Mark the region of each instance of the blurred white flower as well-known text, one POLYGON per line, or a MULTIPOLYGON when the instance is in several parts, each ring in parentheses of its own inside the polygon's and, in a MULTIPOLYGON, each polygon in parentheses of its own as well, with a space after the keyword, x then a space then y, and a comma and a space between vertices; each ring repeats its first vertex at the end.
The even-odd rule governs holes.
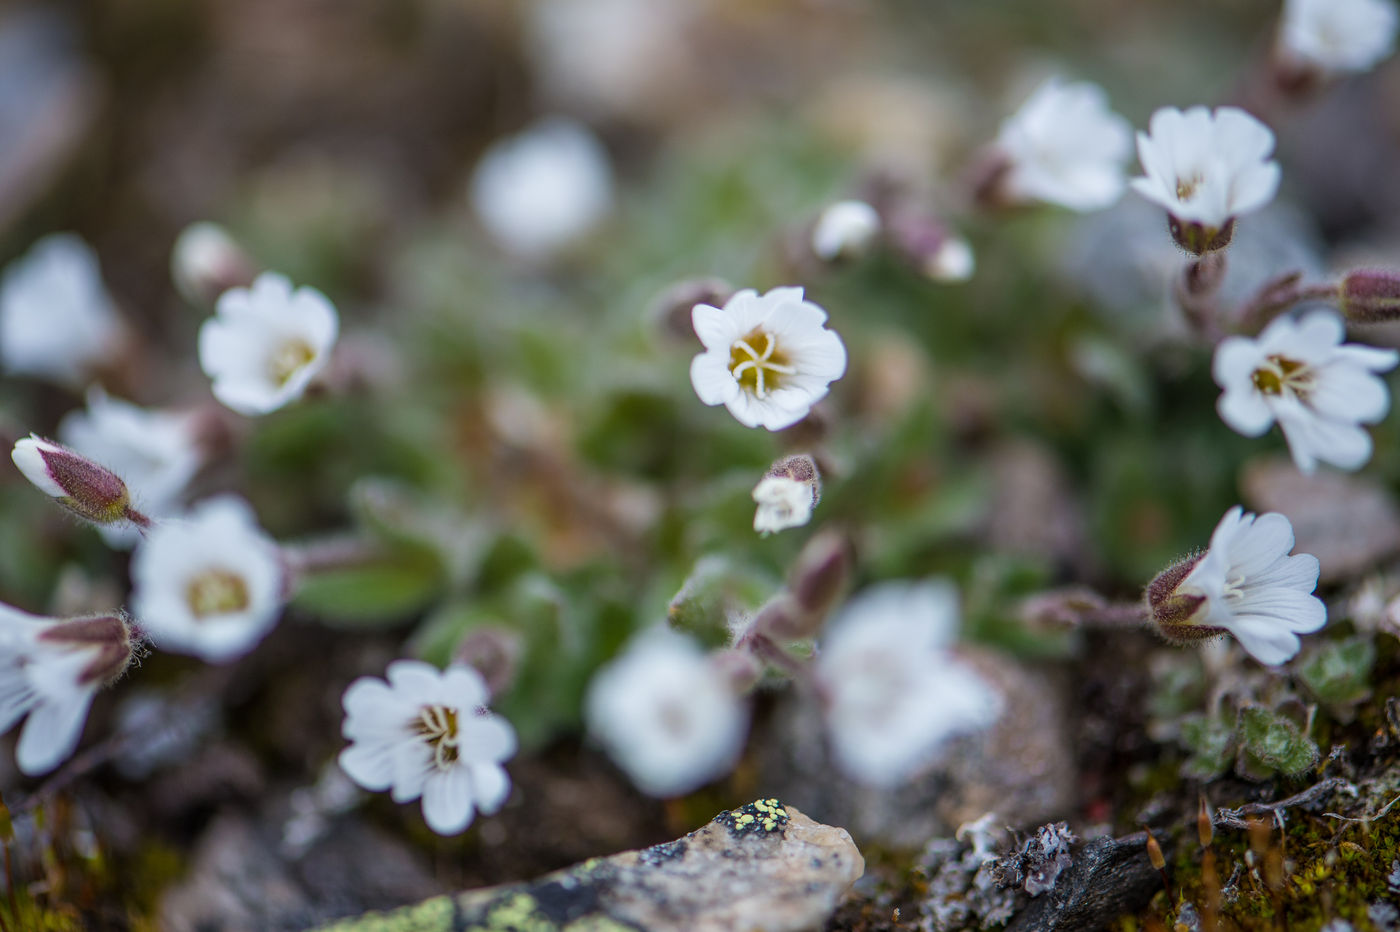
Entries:
POLYGON ((953 736, 981 731, 995 723, 1004 704, 1000 694, 975 671, 945 650, 954 640, 958 623, 957 593, 950 582, 939 581, 882 583, 861 593, 840 610, 819 646, 815 672, 826 703, 826 720, 837 764, 852 779, 874 787, 891 787, 909 779, 931 760, 945 741, 953 736))
POLYGON ((1172 107, 1158 109, 1150 120, 1150 133, 1137 133, 1138 154, 1146 177, 1132 178, 1131 185, 1143 197, 1166 208, 1175 225, 1197 225, 1202 231, 1193 237, 1186 231, 1173 231, 1182 247, 1199 253, 1227 245, 1231 220, 1267 205, 1277 194, 1281 173, 1278 163, 1269 158, 1275 143, 1273 131, 1245 111, 1228 106, 1210 110, 1199 105, 1184 112, 1172 107))
POLYGON ((149 525, 149 519, 132 506, 129 490, 122 478, 104 466, 71 450, 35 435, 17 441, 12 451, 12 460, 31 483, 71 513, 100 527, 126 528, 136 524, 142 527, 149 525))
POLYGON ((191 224, 180 233, 172 249, 171 272, 177 290, 190 303, 200 305, 212 304, 227 289, 238 286, 246 286, 254 280, 257 271, 253 261, 223 227, 211 222, 203 221, 191 224))
POLYGON ((276 544, 260 529, 248 504, 235 496, 221 496, 198 503, 186 516, 158 523, 136 550, 131 564, 133 610, 138 622, 158 648, 196 655, 210 662, 225 662, 245 654, 268 633, 278 619, 283 601, 284 570, 276 544))
POLYGON ((1231 633, 1252 656, 1262 663, 1275 666, 1292 658, 1302 646, 1298 634, 1315 632, 1324 626, 1328 617, 1324 603, 1313 595, 1319 575, 1319 561, 1310 554, 1288 555, 1294 544, 1293 528, 1286 517, 1276 512, 1257 516, 1237 506, 1227 512, 1212 535, 1209 548, 1175 589, 1177 595, 1204 600, 1194 607, 1189 624, 1231 633))
POLYGON ((700 303, 692 310, 692 324, 706 351, 693 358, 690 372, 692 384, 701 401, 707 405, 724 404, 741 424, 777 431, 805 418, 813 405, 827 394, 829 384, 843 376, 846 366, 846 350, 838 335, 824 326, 828 315, 823 309, 804 299, 801 287, 776 288, 761 296, 749 288, 734 294, 722 309, 700 303))
POLYGON ((409 802, 421 796, 424 820, 433 831, 444 836, 460 833, 470 825, 477 810, 488 815, 498 810, 509 795, 510 780, 502 764, 517 752, 516 733, 505 719, 486 710, 489 694, 480 674, 468 666, 452 665, 444 671, 418 660, 397 660, 387 667, 387 682, 376 677, 361 677, 349 685, 342 699, 346 715, 341 733, 352 742, 339 755, 339 764, 356 783, 372 791, 389 790, 395 803, 409 802))
POLYGON ((612 170, 605 149, 587 128, 577 122, 562 118, 550 118, 535 124, 518 135, 498 141, 488 149, 477 166, 471 182, 472 205, 485 229, 509 252, 528 260, 540 260, 568 245, 601 222, 611 210, 613 198, 612 170))
POLYGON ((1286 57, 1336 72, 1360 72, 1369 70, 1392 53, 1400 20, 1396 5, 1390 0, 1285 0, 1279 35, 1279 46, 1286 57))
POLYGON ((1246 436, 1262 436, 1276 420, 1282 429, 1297 467, 1304 473, 1313 473, 1319 460, 1349 470, 1360 469, 1371 457, 1372 440, 1361 424, 1379 422, 1388 412, 1389 398, 1386 382, 1375 374, 1395 367, 1400 356, 1395 350, 1342 343, 1344 327, 1340 317, 1329 311, 1317 311, 1300 318, 1278 317, 1256 338, 1229 336, 1216 347, 1212 371, 1223 392, 1216 404, 1221 417, 1233 430, 1246 436))
POLYGON ((94 366, 120 352, 124 329, 103 283, 95 253, 79 238, 71 234, 55 234, 38 241, 25 256, 6 267, 0 286, 0 361, 6 373, 38 377, 73 387, 81 386, 94 366))
POLYGON ((1067 84, 1056 78, 1041 85, 1012 117, 1003 122, 996 144, 1007 165, 999 190, 1015 201, 1044 201, 1082 212, 1106 208, 1118 200, 1125 186, 1124 165, 1132 149, 1132 126, 1109 108, 1106 93, 1097 85, 1085 82, 1067 84))
POLYGON ((953 236, 944 241, 942 245, 930 255, 922 270, 927 276, 935 281, 947 283, 956 283, 970 280, 976 269, 975 255, 969 242, 960 236, 953 236))
POLYGON ((0 733, 9 731, 24 715, 29 715, 17 746, 16 758, 20 771, 33 777, 48 772, 72 754, 79 740, 95 691, 122 674, 132 657, 131 633, 124 620, 113 615, 63 621, 31 615, 0 603, 0 733))
POLYGON ((811 241, 813 251, 818 258, 828 262, 841 258, 856 258, 866 253, 880 232, 881 222, 878 212, 866 202, 855 200, 846 200, 832 204, 822 211, 813 229, 811 241))
MULTIPOLYGON (((106 465, 126 482, 133 504, 145 515, 158 518, 177 509, 183 490, 202 464, 202 455, 195 436, 192 416, 142 408, 125 401, 110 398, 97 386, 87 392, 87 409, 68 413, 59 424, 58 433, 63 443, 79 454, 106 465)), ((128 523, 99 525, 99 531, 110 546, 129 548, 139 540, 140 532, 128 523)))
POLYGON ((263 272, 249 288, 232 288, 218 298, 215 316, 205 321, 199 332, 198 347, 201 367, 211 380, 214 397, 233 410, 248 416, 272 412, 301 397, 310 383, 327 365, 340 326, 335 308, 321 292, 308 287, 293 288, 286 276, 263 272))
POLYGON ((691 639, 665 628, 655 628, 636 637, 621 656, 602 668, 589 686, 584 715, 590 732, 643 792, 656 797, 680 796, 730 771, 740 753, 747 728, 747 711, 721 670, 691 639))
POLYGON ((751 494, 758 506, 754 520, 754 530, 764 535, 807 524, 814 508, 820 499, 821 481, 815 460, 808 454, 799 454, 783 458, 772 464, 751 494))

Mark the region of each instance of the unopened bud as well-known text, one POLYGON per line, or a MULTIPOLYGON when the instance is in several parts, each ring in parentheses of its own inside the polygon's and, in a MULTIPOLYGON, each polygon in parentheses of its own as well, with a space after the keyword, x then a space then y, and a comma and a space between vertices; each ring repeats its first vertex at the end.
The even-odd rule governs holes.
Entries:
POLYGON ((805 453, 784 458, 772 464, 751 494, 758 506, 754 517, 754 530, 765 535, 789 528, 805 525, 810 520, 813 509, 820 500, 821 488, 820 476, 814 459, 805 453))
POLYGON ((1201 617, 1208 608, 1208 599, 1195 591, 1181 591, 1182 583, 1204 555, 1197 554, 1168 567, 1149 583, 1146 592, 1148 614, 1160 633, 1168 640, 1178 644, 1210 638, 1226 633, 1223 629, 1202 624, 1201 617))
POLYGON ((1347 320, 1359 323, 1376 323, 1400 319, 1400 273, 1383 270, 1356 270, 1346 275, 1339 289, 1339 305, 1347 320))
POLYGON ((91 655, 91 659, 79 674, 79 683, 106 685, 120 677, 133 658, 134 650, 131 630, 125 619, 118 615, 101 615, 58 622, 46 628, 38 635, 38 639, 91 655))
POLYGON ((453 659, 472 667, 480 673, 493 697, 500 696, 514 683, 524 649, 523 639, 519 633, 500 626, 487 625, 470 630, 460 640, 453 654, 453 659))
POLYGON ((224 228, 211 222, 197 222, 185 228, 176 240, 171 257, 171 274, 177 289, 189 303, 201 306, 212 306, 221 294, 230 288, 250 286, 258 274, 258 266, 224 228))
POLYGON ((733 649, 718 650, 710 655, 710 661, 720 672, 736 693, 743 694, 757 684, 764 671, 764 664, 748 650, 733 649))
POLYGON ((696 305, 705 304, 722 308, 734 293, 734 287, 722 279, 711 277, 681 280, 666 288, 651 301, 648 317, 667 339, 691 344, 696 338, 692 321, 692 311, 696 305))
POLYGON ((1194 255, 1201 256, 1211 252, 1225 249, 1231 242, 1235 226, 1235 218, 1230 218, 1220 227, 1208 227, 1196 221, 1184 221, 1168 214, 1169 230, 1174 241, 1184 250, 1194 255))
POLYGON ((895 249, 922 274, 935 281, 954 283, 969 280, 975 271, 975 257, 969 243, 936 218, 921 212, 906 210, 895 215, 889 224, 888 236, 895 249))
POLYGON ((827 262, 859 258, 867 253, 881 230, 881 221, 878 212, 870 205, 860 200, 847 200, 835 203, 827 207, 818 218, 813 228, 811 241, 812 249, 817 257, 827 262))
POLYGON ((12 452, 12 460, 30 482, 66 509, 83 519, 101 525, 109 525, 128 520, 142 527, 150 526, 149 519, 131 507, 129 491, 124 481, 113 472, 71 450, 32 434, 16 443, 12 452))
POLYGON ((779 641, 800 640, 814 636, 821 625, 821 619, 801 607, 789 592, 781 592, 758 610, 753 623, 755 629, 779 641))
POLYGON ((818 620, 822 619, 839 600, 849 580, 854 562, 854 556, 850 540, 844 533, 834 530, 824 530, 809 540, 798 556, 789 578, 789 589, 796 604, 802 611, 818 620))

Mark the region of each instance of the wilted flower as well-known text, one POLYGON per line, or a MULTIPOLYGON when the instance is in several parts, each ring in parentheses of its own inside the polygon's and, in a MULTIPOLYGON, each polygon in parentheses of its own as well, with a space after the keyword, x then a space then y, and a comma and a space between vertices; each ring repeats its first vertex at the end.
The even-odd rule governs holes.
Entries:
POLYGON ((71 754, 78 743, 95 690, 118 678, 125 670, 133 654, 131 633, 125 621, 116 615, 64 620, 41 618, 0 603, 0 733, 9 731, 24 715, 29 715, 17 746, 16 760, 20 770, 31 777, 50 771, 71 754))
POLYGON ((131 566, 134 614, 158 648, 197 655, 209 662, 229 661, 247 652, 274 627, 282 607, 284 571, 276 545, 258 526, 249 505, 234 496, 223 496, 200 502, 184 518, 165 521, 156 526, 136 550, 131 566))
POLYGON ((1126 120, 1110 110, 1105 93, 1095 84, 1084 82, 1067 84, 1054 78, 1041 85, 1012 117, 1003 122, 995 146, 1005 163, 996 181, 999 196, 1014 201, 1044 201, 1079 211, 1099 210, 1114 204, 1125 187, 1124 164, 1132 149, 1132 128, 1126 120))
POLYGON ((335 309, 325 296, 310 287, 293 288, 288 278, 274 273, 262 273, 250 288, 232 288, 218 297, 216 316, 204 322, 199 333, 199 359, 204 372, 213 380, 212 393, 227 407, 246 415, 267 414, 301 397, 312 380, 325 368, 338 333, 339 320, 335 309))
POLYGON ((185 228, 178 237, 172 250, 171 271, 176 288, 185 299, 193 304, 211 305, 224 291, 234 287, 246 287, 254 281, 257 272, 255 263, 222 226, 209 222, 196 222, 185 228))
POLYGON ((1400 17, 1394 3, 1389 0, 1285 0, 1279 35, 1279 47, 1285 58, 1334 72, 1359 72, 1369 70, 1393 52, 1400 17))
POLYGON ((701 401, 708 405, 724 404, 741 424, 777 431, 804 419, 813 405, 827 394, 829 384, 843 376, 846 366, 846 350, 838 335, 824 326, 828 315, 823 309, 804 299, 801 287, 776 288, 761 296, 750 288, 736 293, 722 309, 701 303, 692 310, 692 324, 706 351, 696 356, 691 364, 691 381, 701 401))
POLYGON ((855 258, 865 254, 880 232, 881 222, 878 212, 866 202, 855 200, 846 200, 832 204, 822 211, 813 228, 811 242, 813 251, 818 258, 829 262, 841 258, 855 258))
POLYGON ((1369 460, 1373 446, 1369 434, 1359 424, 1376 422, 1384 417, 1390 405, 1386 383, 1375 374, 1392 369, 1400 358, 1395 350, 1340 343, 1345 335, 1341 319, 1332 312, 1317 311, 1298 319, 1283 316, 1270 324, 1257 338, 1229 337, 1217 346, 1213 363, 1214 378, 1224 391, 1216 405, 1222 418, 1232 429, 1246 436, 1261 436, 1277 420, 1283 431, 1299 470, 1310 474, 1320 460, 1345 469, 1358 469, 1369 460))
POLYGON ((502 764, 516 753, 516 732, 505 719, 485 709, 489 697, 485 683, 475 670, 455 663, 444 671, 422 661, 398 660, 387 666, 387 682, 376 677, 360 677, 347 688, 342 701, 346 715, 341 732, 352 743, 340 753, 339 764, 355 782, 372 791, 390 790, 394 802, 403 803, 421 797, 424 820, 438 834, 451 836, 467 829, 478 810, 485 814, 495 813, 509 796, 510 780, 502 764))
POLYGON ((496 142, 483 156, 471 180, 472 205, 485 228, 505 249, 526 259, 539 260, 562 248, 596 226, 610 212, 613 196, 612 174, 606 151, 587 128, 571 119, 553 118, 537 123, 519 135, 496 142))
POLYGON ((954 640, 958 623, 957 594, 951 583, 941 581, 884 583, 860 593, 839 612, 819 646, 815 673, 826 700, 826 720, 837 762, 850 778, 872 786, 889 787, 908 779, 931 760, 942 743, 953 736, 981 731, 996 722, 1003 704, 999 693, 971 668, 945 650, 954 640))
POLYGON ((105 467, 71 450, 34 435, 17 441, 12 452, 12 460, 30 482, 64 508, 78 517, 100 526, 127 527, 134 525, 141 527, 149 527, 149 519, 133 507, 128 487, 121 477, 105 467))
POLYGON ((820 501, 821 483, 815 461, 809 455, 802 454, 783 458, 773 464, 751 494, 758 506, 754 520, 754 530, 765 535, 793 527, 805 525, 810 519, 813 508, 820 501))
POLYGON ((1212 535, 1209 551, 1178 563, 1161 573, 1147 588, 1148 610, 1159 631, 1167 638, 1178 643, 1231 633, 1259 662, 1276 666, 1294 657, 1301 646, 1298 634, 1315 632, 1326 624, 1326 606, 1313 594, 1319 575, 1318 558, 1307 554, 1288 555, 1294 544, 1293 528, 1286 517, 1275 512, 1257 516, 1237 506, 1226 513, 1212 535))
MULTIPOLYGON (((86 410, 69 413, 59 424, 58 433, 65 444, 77 453, 107 465, 124 480, 131 497, 144 515, 158 517, 174 511, 188 482, 200 468, 202 457, 190 416, 163 411, 144 409, 123 400, 110 398, 98 387, 88 391, 86 410)), ((122 522, 98 526, 108 545, 130 547, 139 539, 139 533, 132 527, 122 522)))
POLYGON ((1184 112, 1172 107, 1157 110, 1150 120, 1150 134, 1138 132, 1137 147, 1145 176, 1130 181, 1137 193, 1167 209, 1173 236, 1180 247, 1198 255, 1227 246, 1233 233, 1233 221, 1239 216, 1259 209, 1273 200, 1279 186, 1281 170, 1269 157, 1274 147, 1273 131, 1244 111, 1233 107, 1219 107, 1213 112, 1199 105, 1184 112))
POLYGON ((95 254, 80 238, 71 234, 55 234, 38 241, 25 256, 6 268, 0 286, 0 362, 7 373, 33 376, 72 386, 80 386, 94 366, 118 353, 123 337, 123 328, 103 283, 95 254))
POLYGON ((584 712, 590 733, 602 743, 612 758, 644 793, 659 797, 679 796, 729 771, 740 753, 747 728, 747 711, 733 691, 722 664, 713 663, 691 639, 662 627, 635 638, 623 655, 600 670, 590 686, 584 712))

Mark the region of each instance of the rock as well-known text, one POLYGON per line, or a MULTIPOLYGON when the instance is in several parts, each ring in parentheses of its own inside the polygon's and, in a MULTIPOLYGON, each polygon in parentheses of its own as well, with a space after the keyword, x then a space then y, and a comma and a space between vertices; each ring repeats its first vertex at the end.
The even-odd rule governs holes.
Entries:
POLYGON ((325 927, 323 932, 370 932, 374 930, 437 932, 472 929, 528 929, 534 932, 621 932, 627 930, 694 932, 799 932, 821 928, 851 884, 864 872, 864 861, 845 830, 817 823, 793 808, 768 798, 721 814, 705 826, 678 840, 605 858, 595 858, 529 882, 433 898, 405 909, 347 919, 325 927))
POLYGON ((1120 838, 1098 838, 1073 855, 1071 867, 1060 873, 1052 889, 1032 899, 1007 927, 1007 932, 1092 932, 1106 928, 1121 915, 1143 907, 1161 887, 1162 880, 1149 861, 1145 848, 1146 833, 1138 833, 1120 838))

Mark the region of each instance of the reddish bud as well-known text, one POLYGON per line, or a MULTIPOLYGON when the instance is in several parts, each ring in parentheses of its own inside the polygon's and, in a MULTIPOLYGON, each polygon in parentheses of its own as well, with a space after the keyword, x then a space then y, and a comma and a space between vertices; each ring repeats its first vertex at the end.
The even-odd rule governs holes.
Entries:
POLYGON ((84 520, 103 525, 129 520, 143 527, 150 525, 149 519, 132 508, 127 486, 119 476, 102 466, 62 446, 32 435, 17 442, 12 452, 12 459, 28 480, 60 505, 84 520))
POLYGON ((1359 323, 1377 323, 1400 319, 1400 273, 1383 270, 1356 270, 1346 275, 1339 288, 1339 305, 1347 320, 1359 323))
POLYGON ((134 650, 131 630, 125 619, 118 615, 101 615, 62 621, 48 627, 39 635, 39 639, 90 653, 93 657, 80 674, 80 682, 107 685, 121 676, 134 656, 134 650))

